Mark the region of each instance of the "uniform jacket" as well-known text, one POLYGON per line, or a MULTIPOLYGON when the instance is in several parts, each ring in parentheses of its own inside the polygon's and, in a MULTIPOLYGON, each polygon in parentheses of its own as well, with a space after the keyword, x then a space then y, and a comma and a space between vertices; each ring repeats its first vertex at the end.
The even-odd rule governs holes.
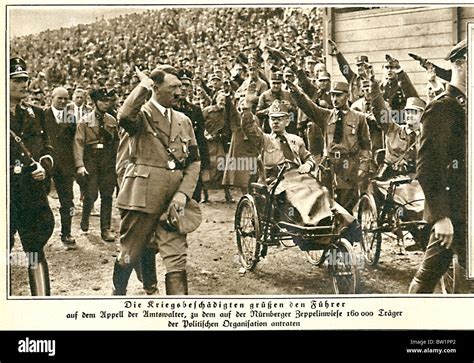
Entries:
MULTIPOLYGON (((81 121, 77 123, 77 128, 74 140, 74 145, 73 149, 76 169, 85 166, 85 159, 87 156, 87 146, 100 143, 99 121, 97 120, 95 112, 91 112, 83 117, 81 121)), ((116 119, 107 113, 103 116, 104 129, 108 134, 108 140, 102 144, 104 144, 104 148, 101 154, 101 158, 106 158, 105 165, 109 165, 113 170, 115 167, 116 155, 118 144, 118 125, 116 119)))
POLYGON ((204 137, 205 125, 204 117, 202 111, 200 107, 191 103, 187 101, 183 101, 180 105, 176 110, 186 115, 191 121, 193 125, 194 132, 198 146, 201 160, 201 169, 209 169, 209 154, 206 137, 204 137))
POLYGON ((467 130, 466 126, 467 98, 461 91, 452 85, 448 85, 447 90, 428 105, 421 120, 423 126, 417 158, 417 177, 423 189, 425 196, 425 219, 432 224, 445 217, 449 217, 453 222, 454 228, 463 228, 467 215, 466 146, 467 130))
POLYGON ((402 110, 405 106, 407 98, 412 97, 418 97, 418 94, 409 77, 408 74, 401 70, 397 75, 397 79, 393 80, 387 80, 382 83, 380 87, 383 94, 384 99, 388 103, 392 110, 402 110))
POLYGON ((364 95, 361 89, 361 77, 352 70, 349 64, 345 58, 342 53, 339 52, 336 57, 340 70, 342 74, 345 78, 349 84, 349 101, 352 103, 364 95))
MULTIPOLYGON (((251 83, 251 79, 247 78, 241 85, 238 89, 235 94, 235 98, 238 99, 245 96, 246 93, 250 83, 251 83)), ((257 101, 258 101, 258 97, 265 91, 269 88, 268 87, 267 83, 260 78, 257 78, 256 83, 256 88, 255 92, 257 97, 257 101)))
POLYGON ((334 156, 332 160, 335 166, 338 188, 343 189, 349 189, 357 184, 358 176, 358 170, 368 171, 370 167, 371 145, 371 140, 365 114, 353 110, 347 109, 342 110, 344 114, 343 123, 343 135, 340 143, 333 142, 336 125, 337 114, 338 110, 334 109, 326 109, 318 106, 314 103, 305 95, 297 91, 291 93, 297 104, 308 117, 313 120, 320 128, 323 134, 325 140, 326 150, 330 156, 334 156), (340 158, 336 157, 334 153, 341 153, 340 158))
POLYGON ((75 167, 73 151, 73 146, 76 129, 76 119, 72 111, 64 110, 61 122, 57 122, 51 107, 50 107, 45 110, 45 122, 46 130, 49 136, 53 150, 53 157, 55 161, 53 170, 53 174, 61 174, 71 176, 75 174, 75 167))
POLYGON ((117 199, 117 206, 122 209, 139 211, 151 214, 161 214, 166 211, 171 200, 177 191, 183 192, 190 200, 195 189, 200 169, 199 154, 191 120, 183 114, 171 109, 171 124, 152 103, 151 100, 145 103, 147 95, 147 89, 141 86, 137 86, 128 97, 118 113, 118 123, 130 135, 130 162, 126 168, 117 199), (166 170, 168 160, 172 160, 159 138, 161 137, 174 154, 176 158, 184 163, 184 170, 166 170))
MULTIPOLYGON (((254 121, 253 115, 248 110, 242 114, 242 128, 250 143, 252 143, 263 157, 263 162, 266 167, 273 167, 285 162, 285 158, 281 146, 281 142, 274 133, 270 134, 265 134, 261 129, 254 121)), ((297 135, 291 134, 285 132, 284 135, 293 154, 295 162, 298 166, 310 161, 314 167, 316 163, 313 156, 306 148, 303 139, 297 135)))
MULTIPOLYGON (((20 137, 34 159, 42 164, 48 174, 51 173, 51 168, 52 164, 51 160, 47 163, 42 161, 51 157, 52 149, 48 135, 44 126, 44 113, 41 108, 23 103, 19 103, 16 108, 15 115, 10 115, 10 128, 16 135, 20 137)), ((27 157, 16 141, 10 136, 10 203, 14 203, 21 208, 33 208, 48 205, 45 183, 41 181, 35 181, 31 176, 31 172, 28 168, 32 162, 27 157), (20 166, 22 171, 18 174, 14 173, 14 166, 20 166)))
POLYGON ((416 140, 419 139, 419 132, 413 133, 407 132, 408 128, 406 125, 400 125, 392 119, 390 110, 386 104, 383 98, 378 85, 373 83, 371 91, 372 105, 373 114, 379 125, 385 133, 386 145, 385 162, 389 164, 398 164, 403 162, 403 160, 416 162, 416 140))

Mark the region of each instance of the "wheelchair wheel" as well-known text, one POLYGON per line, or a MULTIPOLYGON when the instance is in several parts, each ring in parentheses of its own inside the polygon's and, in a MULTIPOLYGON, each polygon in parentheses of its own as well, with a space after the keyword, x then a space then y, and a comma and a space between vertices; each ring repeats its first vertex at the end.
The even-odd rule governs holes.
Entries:
POLYGON ((361 246, 365 261, 368 265, 373 266, 377 265, 380 257, 382 237, 381 232, 373 230, 378 227, 378 215, 375 202, 372 197, 366 194, 362 196, 359 202, 358 213, 358 220, 361 226, 362 232, 362 237, 361 246))
POLYGON ((359 274, 357 266, 357 259, 353 247, 347 239, 341 238, 331 246, 327 259, 329 273, 332 281, 334 292, 337 294, 354 294, 357 292, 357 288, 359 281, 359 274))
POLYGON ((256 265, 259 259, 261 245, 260 244, 260 225, 255 204, 252 199, 245 197, 239 201, 236 209, 235 220, 235 225, 236 239, 240 263, 246 270, 252 270, 256 265))
POLYGON ((459 266, 458 259, 457 255, 453 255, 453 258, 448 270, 440 279, 440 284, 441 290, 443 294, 455 294, 457 285, 457 280, 459 276, 459 266))

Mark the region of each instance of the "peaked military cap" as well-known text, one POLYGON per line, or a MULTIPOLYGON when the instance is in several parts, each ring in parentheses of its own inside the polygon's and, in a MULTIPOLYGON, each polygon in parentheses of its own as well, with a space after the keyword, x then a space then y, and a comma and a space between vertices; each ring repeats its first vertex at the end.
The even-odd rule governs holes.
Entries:
POLYGON ((268 113, 269 116, 277 117, 280 116, 285 116, 289 115, 289 105, 287 102, 279 100, 275 100, 270 107, 268 113))
POLYGON ((25 61, 21 58, 20 57, 10 58, 10 78, 29 78, 25 61))
POLYGON ((348 93, 349 91, 349 86, 347 82, 332 81, 330 93, 348 93))
POLYGON ((193 77, 193 75, 191 71, 187 69, 180 69, 178 72, 178 78, 181 80, 189 80, 191 81, 193 77))
POLYGON ((425 100, 424 102, 421 98, 415 97, 409 97, 406 102, 405 110, 406 109, 410 109, 419 110, 423 111, 425 109, 426 105, 425 100))
POLYGON ((283 82, 283 73, 278 71, 271 74, 271 81, 274 82, 283 82))
POLYGON ((112 97, 115 96, 115 92, 116 91, 112 90, 110 92, 104 87, 101 88, 92 90, 90 94, 91 99, 95 102, 95 101, 104 100, 112 97))
POLYGON ((356 63, 357 65, 362 64, 369 64, 369 60, 368 56, 364 55, 359 55, 361 56, 356 57, 356 63))
POLYGON ((446 57, 445 60, 453 62, 454 61, 463 57, 467 52, 467 43, 466 39, 464 39, 453 47, 449 53, 446 57))

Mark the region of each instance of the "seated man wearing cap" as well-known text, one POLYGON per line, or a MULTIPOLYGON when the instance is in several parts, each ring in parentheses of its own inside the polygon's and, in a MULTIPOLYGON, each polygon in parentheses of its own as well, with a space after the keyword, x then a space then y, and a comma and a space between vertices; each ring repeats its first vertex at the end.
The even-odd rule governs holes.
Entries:
MULTIPOLYGON (((412 97, 408 98, 403 112, 397 113, 393 113, 386 104, 380 89, 379 83, 373 77, 371 80, 370 95, 372 112, 378 124, 385 134, 385 139, 386 149, 384 162, 390 169, 384 168, 384 172, 385 176, 389 176, 414 173, 416 168, 416 148, 421 130, 421 126, 420 121, 426 105, 424 101, 417 97, 412 97)), ((378 176, 383 177, 383 175, 378 176)))
MULTIPOLYGON (((337 203, 331 203, 329 193, 321 185, 311 172, 316 170, 317 161, 313 155, 307 150, 301 137, 286 132, 285 128, 290 121, 289 104, 284 101, 275 100, 269 110, 270 123, 272 134, 265 134, 255 121, 254 116, 250 111, 250 106, 245 102, 241 104, 242 114, 242 129, 248 139, 249 143, 253 144, 261 156, 265 170, 266 183, 273 183, 277 174, 277 166, 283 165, 287 168, 284 173, 283 178, 275 190, 275 194, 282 205, 277 211, 282 219, 286 219, 291 222, 303 225, 317 225, 323 218, 331 216, 331 204, 337 209, 343 218, 343 224, 348 225, 352 223, 353 228, 357 226, 357 221, 337 203), (292 213, 295 208, 298 213, 292 213)), ((348 237, 352 240, 360 238, 360 234, 351 228, 348 237)))
POLYGON ((80 226, 83 232, 87 232, 89 228, 89 220, 92 209, 100 191, 101 202, 100 217, 101 238, 107 242, 112 242, 115 238, 111 229, 112 207, 112 198, 116 183, 115 164, 118 145, 118 127, 116 119, 107 112, 111 95, 104 87, 91 92, 90 96, 95 105, 94 110, 82 118, 78 123, 73 146, 75 165, 78 176, 81 178, 84 191, 84 199, 82 215, 80 226))
MULTIPOLYGON (((385 134, 385 143, 386 147, 384 160, 375 177, 378 181, 369 185, 369 191, 376 190, 386 195, 391 180, 402 175, 410 175, 411 178, 415 178, 417 148, 420 138, 421 125, 420 121, 426 104, 421 98, 409 97, 403 112, 395 113, 389 109, 384 99, 377 81, 371 76, 370 96, 372 111, 376 121, 385 134), (403 117, 403 122, 395 117, 403 117)), ((414 180, 409 184, 405 184, 397 187, 395 199, 405 205, 403 218, 411 220, 422 220, 424 195, 418 180, 414 180)), ((423 240, 426 238, 425 231, 416 227, 410 230, 416 243, 408 248, 412 250, 421 248, 423 240)), ((400 231, 399 237, 404 238, 400 231)), ((377 196, 381 194, 373 193, 377 196)))
POLYGON ((417 177, 423 189, 425 195, 424 216, 431 229, 431 234, 428 242, 423 261, 412 281, 409 289, 409 293, 433 293, 435 287, 440 278, 448 269, 452 261, 453 252, 457 254, 460 265, 465 266, 467 247, 466 231, 467 211, 467 149, 466 145, 467 123, 467 77, 468 51, 467 42, 464 40, 456 45, 445 59, 451 61, 452 76, 445 92, 440 95, 428 105, 421 120, 423 126, 417 158, 417 177))
POLYGON ((359 178, 364 178, 370 167, 371 143, 367 122, 367 115, 353 110, 348 107, 349 91, 349 85, 344 82, 333 82, 330 93, 334 109, 325 109, 315 104, 293 84, 289 84, 291 88, 292 96, 300 108, 321 129, 325 143, 324 155, 328 156, 332 164, 336 178, 336 200, 346 209, 351 211, 358 199, 359 178))
POLYGON ((50 281, 46 257, 43 249, 53 232, 54 226, 54 217, 48 202, 46 180, 50 177, 53 164, 53 160, 51 156, 52 147, 44 125, 44 114, 41 108, 26 104, 28 75, 25 61, 20 58, 11 58, 10 63, 10 161, 10 186, 9 190, 10 212, 10 251, 15 243, 15 235, 18 231, 23 250, 28 256, 28 272, 31 294, 41 296, 50 295, 50 281))

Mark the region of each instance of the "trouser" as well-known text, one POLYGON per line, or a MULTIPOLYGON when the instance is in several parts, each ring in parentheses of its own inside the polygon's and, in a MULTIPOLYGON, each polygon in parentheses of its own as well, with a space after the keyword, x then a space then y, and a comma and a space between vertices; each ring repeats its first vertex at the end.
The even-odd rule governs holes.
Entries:
POLYGON ((433 230, 431 232, 428 244, 422 262, 411 283, 409 293, 433 293, 438 282, 447 271, 450 265, 454 253, 458 254, 458 260, 460 265, 465 266, 466 250, 466 246, 464 230, 464 223, 455 223, 453 220, 454 232, 452 248, 448 249, 440 245, 440 240, 435 238, 433 230))
POLYGON ((88 225, 89 217, 95 202, 97 200, 99 192, 101 197, 100 220, 101 231, 110 229, 111 225, 112 207, 112 199, 113 193, 116 183, 116 175, 114 171, 109 169, 99 170, 91 167, 90 170, 86 168, 90 174, 83 178, 82 182, 85 192, 83 205, 82 220, 83 224, 88 225))
POLYGON ((160 221, 160 215, 128 210, 121 210, 122 219, 120 229, 120 240, 121 250, 114 267, 113 283, 115 293, 120 295, 125 294, 130 275, 134 267, 139 268, 139 263, 145 248, 154 234, 158 245, 158 249, 168 274, 174 272, 184 272, 186 269, 187 245, 186 236, 167 229, 164 223, 160 221))
POLYGON ((32 208, 19 208, 15 203, 11 203, 10 214, 10 252, 13 247, 15 239, 14 238, 15 233, 18 232, 24 251, 28 256, 28 273, 31 292, 32 296, 43 296, 50 295, 50 284, 48 266, 43 250, 44 245, 46 244, 53 232, 54 226, 54 216, 48 204, 32 208))
POLYGON ((336 189, 336 201, 345 208, 348 212, 352 214, 352 211, 358 200, 359 195, 358 194, 358 188, 354 188, 352 189, 336 189))
POLYGON ((192 199, 199 203, 201 200, 201 195, 203 186, 202 181, 200 176, 197 182, 196 187, 193 194, 192 199))
POLYGON ((74 177, 71 175, 65 175, 59 172, 54 178, 56 189, 60 203, 61 232, 62 236, 66 236, 71 234, 71 228, 72 218, 74 214, 74 204, 73 200, 74 198, 73 189, 74 177))
POLYGON ((323 134, 319 126, 312 122, 308 127, 306 131, 307 144, 309 152, 316 156, 323 154, 324 148, 324 139, 323 134))

